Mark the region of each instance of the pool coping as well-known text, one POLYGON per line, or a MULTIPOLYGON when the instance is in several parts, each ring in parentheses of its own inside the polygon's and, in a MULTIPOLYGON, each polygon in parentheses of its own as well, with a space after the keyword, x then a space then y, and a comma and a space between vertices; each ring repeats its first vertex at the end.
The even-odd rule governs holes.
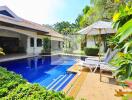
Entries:
POLYGON ((71 73, 75 73, 76 74, 72 79, 66 86, 62 91, 66 93, 67 94, 68 94, 70 87, 71 89, 72 84, 72 82, 73 84, 76 79, 77 81, 77 77, 78 78, 80 74, 77 73, 79 73, 78 70, 74 70, 74 68, 75 64, 73 65, 69 68, 68 67, 67 72, 71 73))
POLYGON ((81 67, 77 65, 77 63, 74 64, 74 65, 70 67, 67 71, 68 72, 76 73, 76 74, 73 79, 69 82, 63 90, 62 90, 66 95, 71 96, 75 98, 77 95, 79 91, 87 76, 88 72, 86 73, 85 71, 85 73, 81 70, 84 68, 79 68, 81 67))
MULTIPOLYGON (((93 56, 80 55, 76 54, 72 54, 60 53, 52 53, 54 54, 46 55, 32 55, 34 54, 30 55, 26 55, 28 54, 17 56, 13 56, 12 54, 12 57, 5 57, 1 58, 3 57, 0 58, 0 62, 4 62, 16 60, 28 58, 34 57, 38 57, 49 56, 59 55, 70 56, 82 57, 93 58, 93 56)), ((94 57, 95 57, 95 56, 94 55, 94 57)))
POLYGON ((16 60, 28 58, 37 57, 50 56, 59 55, 57 54, 45 55, 28 55, 24 54, 26 55, 17 56, 13 56, 8 58, 9 57, 1 58, 0 57, 0 62, 6 62, 16 60))

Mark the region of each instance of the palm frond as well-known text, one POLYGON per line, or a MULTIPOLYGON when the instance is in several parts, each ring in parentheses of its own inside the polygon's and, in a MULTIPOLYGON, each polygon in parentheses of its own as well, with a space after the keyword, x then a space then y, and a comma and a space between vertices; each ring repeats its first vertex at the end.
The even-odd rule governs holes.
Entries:
POLYGON ((131 40, 126 43, 125 44, 123 48, 124 48, 124 53, 127 53, 129 49, 129 47, 132 47, 132 40, 131 40))
POLYGON ((120 37, 119 43, 121 43, 122 42, 130 36, 132 35, 132 19, 131 19, 123 25, 118 31, 118 33, 116 37, 116 38, 119 37, 120 37))

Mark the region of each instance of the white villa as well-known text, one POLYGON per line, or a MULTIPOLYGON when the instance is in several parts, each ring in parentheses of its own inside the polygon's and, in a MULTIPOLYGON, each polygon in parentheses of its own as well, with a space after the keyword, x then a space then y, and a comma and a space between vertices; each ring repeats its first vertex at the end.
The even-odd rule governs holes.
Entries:
POLYGON ((43 48, 43 38, 46 36, 51 38, 51 44, 52 50, 61 50, 61 46, 60 46, 64 39, 62 35, 47 27, 43 25, 43 26, 39 24, 29 21, 19 17, 14 13, 7 7, 5 6, 1 6, 0 9, 0 47, 2 47, 4 49, 6 53, 20 53, 33 54, 37 54, 41 53, 41 52, 43 48))

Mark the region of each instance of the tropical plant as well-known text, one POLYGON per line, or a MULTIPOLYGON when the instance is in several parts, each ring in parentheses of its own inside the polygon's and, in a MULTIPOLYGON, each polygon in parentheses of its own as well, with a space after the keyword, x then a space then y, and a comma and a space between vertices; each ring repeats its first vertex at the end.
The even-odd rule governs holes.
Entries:
POLYGON ((94 6, 95 11, 96 9, 96 13, 98 17, 98 19, 102 20, 111 21, 112 17, 114 13, 118 8, 117 4, 113 1, 115 0, 91 0, 91 4, 95 5, 94 6))
POLYGON ((4 53, 2 48, 0 48, 0 55, 5 55, 5 53, 4 53))
POLYGON ((132 58, 132 54, 129 54, 119 53, 117 57, 113 59, 111 63, 115 66, 119 66, 120 67, 116 70, 115 75, 118 80, 124 80, 129 78, 132 77, 132 60, 131 62, 132 58))
POLYGON ((49 91, 45 88, 40 86, 41 85, 35 84, 31 84, 27 82, 27 81, 22 78, 22 76, 18 75, 13 72, 10 72, 5 69, 1 67, 0 68, 0 100, 73 100, 73 98, 69 97, 68 97, 63 93, 61 92, 49 91))
POLYGON ((70 35, 74 33, 76 28, 79 27, 75 24, 72 24, 68 22, 62 21, 63 22, 59 22, 53 25, 53 28, 58 32, 64 35, 70 35))
POLYGON ((132 94, 128 94, 130 93, 126 94, 127 95, 123 96, 122 100, 131 100, 132 96, 132 94))
POLYGON ((132 52, 131 54, 132 46, 132 42, 131 38, 132 34, 132 6, 130 2, 126 0, 122 1, 124 0, 118 0, 118 1, 116 0, 116 2, 120 4, 118 10, 118 12, 116 11, 113 17, 113 26, 117 31, 116 35, 113 37, 111 39, 110 45, 114 44, 113 45, 117 48, 121 48, 120 49, 125 52, 123 54, 122 52, 120 56, 113 60, 113 61, 116 66, 120 66, 119 67, 116 71, 115 73, 116 77, 120 80, 124 80, 132 77, 132 52))
POLYGON ((132 5, 128 3, 125 5, 121 5, 119 9, 119 12, 116 12, 113 17, 113 22, 114 20, 113 27, 118 30, 115 38, 116 39, 120 40, 118 42, 119 47, 121 43, 122 45, 123 43, 122 50, 123 48, 125 53, 127 53, 127 51, 131 50, 129 51, 131 51, 132 47, 131 49, 132 45, 132 39, 131 41, 132 32, 132 5))
POLYGON ((45 37, 44 39, 43 37, 43 48, 42 52, 45 53, 52 51, 51 50, 51 41, 49 37, 45 37))
POLYGON ((128 90, 129 87, 129 91, 120 89, 119 90, 115 90, 116 92, 115 96, 122 97, 123 97, 122 100, 131 100, 132 96, 132 81, 128 80, 125 81, 120 83, 120 86, 122 84, 125 88, 126 86, 128 90))
POLYGON ((90 23, 89 17, 89 13, 91 10, 92 9, 88 6, 84 6, 86 7, 82 10, 82 14, 79 14, 78 17, 77 17, 75 22, 80 28, 88 26, 90 23))

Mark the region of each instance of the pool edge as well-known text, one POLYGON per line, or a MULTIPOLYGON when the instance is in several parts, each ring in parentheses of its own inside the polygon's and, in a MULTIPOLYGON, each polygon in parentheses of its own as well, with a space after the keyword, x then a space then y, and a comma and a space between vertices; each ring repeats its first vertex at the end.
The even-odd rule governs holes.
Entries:
POLYGON ((63 90, 62 90, 66 95, 71 96, 75 98, 79 91, 87 76, 88 72, 82 71, 82 69, 80 68, 81 67, 76 64, 78 63, 75 64, 68 69, 67 71, 70 72, 76 73, 76 74, 73 79, 69 82, 63 90))

